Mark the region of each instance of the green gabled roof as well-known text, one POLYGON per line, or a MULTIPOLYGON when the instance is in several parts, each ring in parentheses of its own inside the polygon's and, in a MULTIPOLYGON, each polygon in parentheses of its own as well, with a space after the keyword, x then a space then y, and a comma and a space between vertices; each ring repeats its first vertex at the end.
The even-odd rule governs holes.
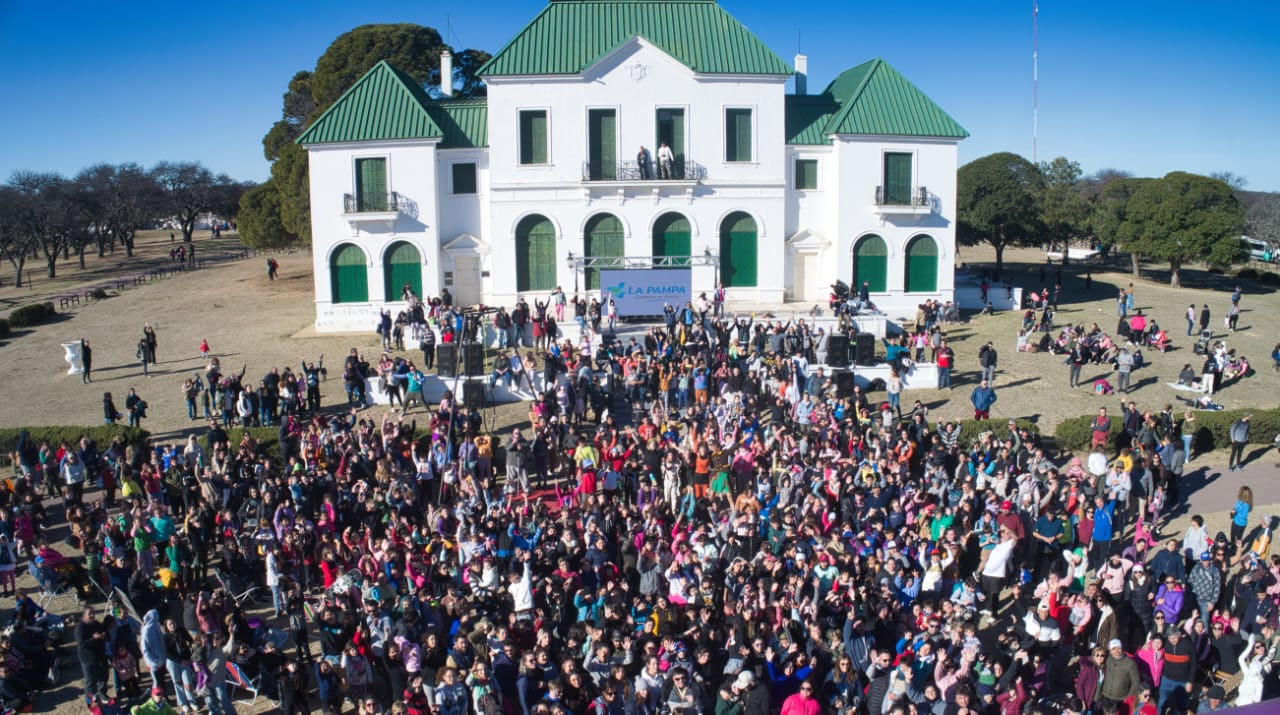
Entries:
POLYGON ((427 105, 427 111, 443 132, 443 140, 439 148, 446 149, 487 147, 487 99, 479 98, 436 102, 427 105))
POLYGON ((538 15, 478 71, 483 76, 543 75, 576 75, 605 55, 636 36, 642 37, 696 72, 710 74, 792 75, 794 71, 753 34, 712 0, 552 0, 538 15))
POLYGON ((842 104, 840 111, 831 117, 823 131, 824 134, 862 134, 959 138, 969 137, 969 133, 918 88, 882 59, 877 58, 843 73, 829 85, 826 92, 842 104))
POLYGON ((424 107, 430 100, 425 91, 412 77, 393 67, 384 60, 379 62, 354 84, 301 135, 296 142, 304 144, 428 138, 443 136, 443 132, 424 107))
POLYGON ((789 95, 785 97, 785 127, 787 144, 796 145, 826 145, 832 143, 830 136, 823 131, 832 116, 840 110, 841 106, 829 93, 821 95, 789 95))

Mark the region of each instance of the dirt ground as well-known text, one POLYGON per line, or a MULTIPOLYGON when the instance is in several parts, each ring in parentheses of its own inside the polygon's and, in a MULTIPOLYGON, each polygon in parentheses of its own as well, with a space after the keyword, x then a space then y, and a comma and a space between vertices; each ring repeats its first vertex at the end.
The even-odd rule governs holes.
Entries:
MULTIPOLYGON (((151 404, 145 425, 160 441, 177 441, 201 424, 187 420, 180 387, 184 379, 204 367, 198 348, 204 338, 229 371, 248 367, 248 378, 255 380, 274 366, 282 367, 324 355, 335 365, 352 346, 373 357, 380 349, 376 333, 305 337, 314 318, 310 253, 275 253, 281 267, 278 281, 267 281, 266 256, 255 256, 128 288, 105 299, 75 308, 51 324, 12 334, 0 342, 0 426, 101 424, 101 393, 111 391, 120 407, 130 386, 151 404), (84 337, 94 348, 93 383, 68 375, 60 343, 84 337), (133 352, 146 322, 157 330, 159 362, 145 378, 133 352)), ((1097 323, 1105 330, 1114 331, 1116 291, 1133 283, 1139 306, 1174 336, 1174 348, 1166 354, 1146 352, 1150 364, 1135 373, 1133 398, 1141 408, 1157 409, 1178 394, 1167 387, 1185 362, 1199 368, 1182 316, 1189 303, 1210 305, 1216 335, 1253 361, 1256 375, 1223 390, 1216 398, 1228 407, 1274 407, 1280 390, 1280 374, 1273 370, 1268 355, 1280 336, 1274 316, 1280 313, 1280 298, 1275 289, 1246 284, 1239 333, 1225 336, 1222 326, 1234 282, 1200 270, 1184 271, 1184 288, 1169 288, 1166 274, 1154 271, 1137 280, 1127 273, 1127 264, 1071 266, 1062 272, 1064 294, 1057 323, 1097 323), (1086 271, 1093 285, 1085 288, 1086 271)), ((1069 391, 1063 359, 1047 354, 1017 353, 1014 348, 1020 315, 1004 312, 947 328, 947 337, 958 353, 955 390, 908 392, 906 402, 921 398, 938 418, 971 417, 968 397, 978 370, 976 357, 979 346, 992 340, 1000 353, 993 417, 1033 417, 1049 432, 1062 418, 1095 412, 1103 404, 1118 412, 1120 397, 1098 398, 1086 387, 1069 391)), ((168 231, 140 236, 137 259, 127 263, 120 252, 104 261, 90 257, 85 272, 68 265, 57 282, 37 281, 33 289, 14 289, 10 273, 0 286, 0 317, 14 307, 68 291, 71 286, 98 283, 115 273, 133 274, 168 261, 168 231)), ((1222 474, 1222 455, 1208 455, 1193 465, 1203 473, 1165 532, 1180 535, 1194 509, 1213 508, 1205 514, 1212 531, 1226 530, 1226 500, 1241 477, 1274 482, 1273 453, 1244 473, 1222 474)), ((1027 249, 1006 252, 1006 276, 1028 290, 1056 281, 1055 266, 1040 280, 1043 253, 1027 249)), ((65 682, 36 708, 81 711, 74 703, 76 688, 65 682)), ((238 249, 233 238, 199 238, 195 241, 200 256, 209 257, 238 249)), ((524 420, 525 407, 513 404, 494 411, 495 427, 503 433, 524 420)), ((341 381, 332 373, 322 385, 323 404, 331 405, 343 400, 341 381)), ((991 251, 966 247, 961 259, 972 268, 992 262, 991 251)), ((1280 494, 1259 493, 1259 513, 1275 513, 1280 494)), ((1087 382, 1108 372, 1097 368, 1084 372, 1087 382)), ((73 665, 64 669, 64 680, 79 676, 73 665)), ((61 599, 57 610, 70 613, 70 599, 61 599)))

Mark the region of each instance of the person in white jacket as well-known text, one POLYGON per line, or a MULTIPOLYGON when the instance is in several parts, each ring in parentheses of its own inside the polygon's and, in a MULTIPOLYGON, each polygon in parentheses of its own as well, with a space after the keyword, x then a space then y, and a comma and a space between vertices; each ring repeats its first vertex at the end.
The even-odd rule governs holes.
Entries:
POLYGON ((518 577, 513 570, 509 575, 511 582, 508 587, 508 591, 512 598, 515 612, 519 618, 527 618, 533 608, 533 593, 530 563, 530 556, 528 552, 521 552, 519 557, 524 563, 523 572, 518 577))
POLYGON ((1262 700, 1264 684, 1264 676, 1271 672, 1271 662, 1266 653, 1266 644, 1256 640, 1255 634, 1250 634, 1246 647, 1239 657, 1239 663, 1242 677, 1238 690, 1236 707, 1257 703, 1262 700))

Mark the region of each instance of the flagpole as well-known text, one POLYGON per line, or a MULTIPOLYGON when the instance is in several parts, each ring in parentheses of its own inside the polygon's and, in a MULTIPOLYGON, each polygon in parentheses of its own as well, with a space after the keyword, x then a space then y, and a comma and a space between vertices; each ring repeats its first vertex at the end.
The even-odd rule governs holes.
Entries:
POLYGON ((1033 0, 1033 163, 1038 163, 1038 0, 1033 0))

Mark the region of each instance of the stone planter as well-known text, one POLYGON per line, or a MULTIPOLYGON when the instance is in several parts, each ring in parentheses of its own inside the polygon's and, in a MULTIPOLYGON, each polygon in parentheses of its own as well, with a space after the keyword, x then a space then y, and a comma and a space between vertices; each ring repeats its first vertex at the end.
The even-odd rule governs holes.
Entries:
POLYGON ((70 367, 67 373, 69 375, 78 375, 83 374, 84 370, 82 361, 81 344, 79 340, 60 343, 65 352, 64 358, 70 367))

